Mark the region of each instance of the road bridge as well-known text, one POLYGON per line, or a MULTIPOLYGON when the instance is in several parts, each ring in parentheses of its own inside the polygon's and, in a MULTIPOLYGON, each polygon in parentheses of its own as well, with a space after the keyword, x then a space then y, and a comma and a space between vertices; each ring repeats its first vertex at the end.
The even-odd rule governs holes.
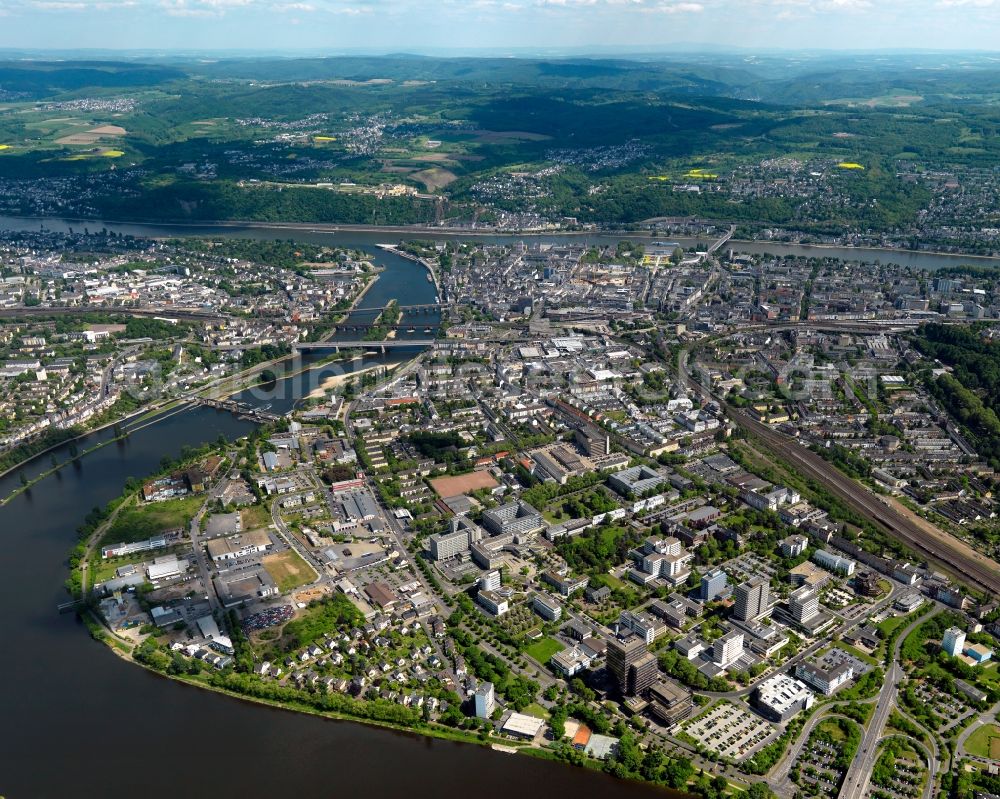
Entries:
POLYGON ((364 340, 359 339, 353 340, 333 340, 318 342, 301 342, 293 344, 293 350, 300 352, 305 351, 331 351, 336 352, 342 349, 377 348, 381 349, 407 347, 429 347, 435 344, 438 340, 433 338, 410 338, 408 339, 364 340))
POLYGON ((736 229, 736 224, 730 226, 729 231, 713 243, 707 250, 707 254, 711 255, 731 240, 735 233, 736 229))

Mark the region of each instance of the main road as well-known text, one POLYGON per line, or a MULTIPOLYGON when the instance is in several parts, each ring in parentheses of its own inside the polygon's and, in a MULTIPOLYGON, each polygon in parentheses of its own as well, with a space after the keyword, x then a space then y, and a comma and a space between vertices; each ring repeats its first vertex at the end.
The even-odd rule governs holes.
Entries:
POLYGON ((894 660, 886 675, 884 686, 879 695, 873 716, 866 729, 854 758, 842 783, 839 799, 862 799, 865 795, 879 751, 879 743, 883 731, 895 704, 897 687, 903 676, 903 671, 899 664, 894 660))

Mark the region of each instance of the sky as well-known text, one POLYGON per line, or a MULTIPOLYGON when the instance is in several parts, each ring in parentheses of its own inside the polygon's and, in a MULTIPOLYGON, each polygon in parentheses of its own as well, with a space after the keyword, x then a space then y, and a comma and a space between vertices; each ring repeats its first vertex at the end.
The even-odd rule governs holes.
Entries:
POLYGON ((207 50, 417 52, 532 49, 542 52, 566 49, 604 51, 631 48, 660 51, 701 46, 750 49, 928 49, 1000 51, 1000 0, 0 0, 0 48, 207 50))

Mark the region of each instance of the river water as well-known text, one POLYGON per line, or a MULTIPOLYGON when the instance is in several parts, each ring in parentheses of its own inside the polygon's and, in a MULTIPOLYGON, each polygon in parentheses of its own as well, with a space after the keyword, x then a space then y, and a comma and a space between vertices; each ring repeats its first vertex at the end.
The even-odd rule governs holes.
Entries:
MULTIPOLYGON (((249 799, 260 797, 352 797, 436 799, 473 793, 484 799, 507 799, 544 793, 555 796, 588 795, 619 799, 671 795, 664 791, 568 766, 494 752, 484 748, 267 708, 177 683, 123 661, 91 638, 72 614, 58 615, 55 606, 65 600, 66 556, 76 540, 75 530, 91 507, 102 506, 120 493, 127 478, 152 473, 163 457, 177 455, 182 446, 245 435, 252 426, 224 412, 199 408, 167 416, 62 468, 0 508, 0 641, 0 795, 14 799, 211 797, 249 799)), ((411 303, 427 302, 428 284, 421 266, 396 257, 377 254, 387 268, 362 305, 373 308, 392 297, 411 303)), ((273 394, 284 407, 321 380, 325 371, 315 369, 304 378, 278 382, 273 394)), ((27 477, 35 477, 50 467, 49 454, 22 467, 27 477)), ((20 486, 19 470, 0 478, 0 497, 20 486)), ((77 444, 81 451, 113 435, 104 430, 77 444)), ((60 463, 70 458, 65 446, 52 453, 60 463)))
MULTIPOLYGON (((682 247, 707 246, 707 239, 670 238, 662 234, 651 236, 637 233, 616 235, 595 233, 575 234, 502 234, 438 231, 403 232, 398 229, 382 232, 347 229, 330 230, 305 226, 300 227, 221 225, 177 225, 105 222, 97 220, 88 221, 0 216, 0 229, 36 231, 43 227, 51 231, 96 231, 104 229, 122 234, 155 238, 189 236, 233 237, 271 239, 293 239, 311 243, 327 244, 350 248, 372 249, 378 243, 391 243, 406 239, 479 241, 489 243, 532 242, 557 243, 606 244, 624 239, 677 241, 682 247)), ((742 253, 823 257, 897 264, 901 266, 932 271, 944 267, 973 263, 1000 267, 1000 258, 980 257, 951 254, 884 249, 790 244, 766 241, 734 241, 724 247, 742 253)))

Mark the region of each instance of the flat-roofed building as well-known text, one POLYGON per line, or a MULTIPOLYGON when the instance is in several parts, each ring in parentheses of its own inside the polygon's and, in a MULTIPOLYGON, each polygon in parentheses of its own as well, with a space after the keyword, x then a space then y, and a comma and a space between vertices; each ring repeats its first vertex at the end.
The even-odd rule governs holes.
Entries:
POLYGON ((657 471, 647 466, 637 466, 614 473, 609 477, 608 484, 620 494, 640 496, 656 488, 666 481, 665 477, 657 471))
POLYGON ((813 554, 813 560, 819 565, 829 570, 845 576, 852 576, 856 567, 855 561, 836 554, 824 549, 818 549, 813 554))
POLYGON ((831 578, 829 572, 810 561, 805 561, 789 570, 789 579, 792 585, 797 587, 805 585, 814 588, 822 588, 831 578))
POLYGON ((808 546, 808 537, 797 534, 789 536, 781 541, 779 545, 779 550, 784 558, 795 558, 800 556, 804 553, 808 546))
POLYGON ((552 655, 549 662, 554 668, 566 677, 572 677, 591 666, 593 657, 578 645, 570 648, 561 650, 552 655))
POLYGON ((653 643, 657 637, 666 632, 665 625, 653 618, 650 614, 625 610, 619 616, 619 625, 623 628, 630 631, 644 640, 647 645, 653 643))
POLYGON ((945 630, 942 641, 942 650, 952 657, 962 654, 966 638, 966 633, 957 627, 952 627, 945 630))
POLYGON ((712 658, 713 662, 725 668, 733 664, 743 655, 744 647, 744 632, 732 631, 714 640, 712 648, 712 658))
POLYGON ((503 733, 527 740, 531 740, 537 737, 547 723, 542 719, 524 714, 513 712, 503 724, 501 730, 503 733))
POLYGON ((482 539, 484 535, 483 530, 477 525, 464 516, 455 516, 449 522, 449 531, 432 535, 428 540, 431 557, 436 561, 445 560, 469 551, 472 545, 482 539))
POLYGON ((796 665, 795 676, 819 692, 825 695, 831 695, 836 689, 850 680, 854 673, 853 665, 849 663, 841 663, 828 669, 822 667, 814 663, 802 662, 796 665))
POLYGON ((506 614, 509 610, 509 603, 508 599, 495 592, 489 591, 480 591, 477 595, 477 602, 492 615, 497 616, 506 614))
POLYGON ((717 598, 727 589, 728 579, 726 572, 719 568, 715 568, 702 575, 700 589, 700 597, 703 602, 711 602, 717 598))
POLYGON ((819 614, 819 594, 816 589, 808 586, 803 586, 790 593, 788 601, 790 615, 796 622, 805 623, 819 614))
POLYGON ((562 615, 562 608, 555 598, 545 594, 539 593, 532 594, 532 608, 541 616, 548 621, 558 621, 562 615))
POLYGON ((648 695, 650 703, 650 711, 659 721, 668 726, 674 725, 688 717, 692 712, 694 705, 691 691, 671 680, 660 679, 650 687, 648 695))
POLYGON ((187 560, 183 559, 178 559, 175 554, 161 556, 155 559, 147 568, 147 572, 149 579, 153 584, 161 581, 178 577, 186 571, 189 565, 187 560))
POLYGON ((770 588, 768 579, 759 575, 735 588, 734 593, 735 604, 734 609, 734 617, 744 621, 759 618, 767 613, 770 608, 770 588))
POLYGON ((494 535, 514 534, 523 535, 539 532, 545 528, 546 524, 541 514, 529 504, 520 500, 516 500, 487 511, 483 514, 482 521, 487 531, 494 535))
POLYGON ((811 707, 815 699, 814 695, 805 683, 786 674, 778 674, 758 684, 753 691, 753 701, 759 712, 770 720, 779 723, 785 722, 798 713, 811 707))
POLYGON ((208 554, 214 562, 218 563, 228 560, 234 560, 265 552, 271 549, 273 545, 266 530, 257 530, 223 538, 214 539, 208 542, 207 547, 208 554))
POLYGON ((495 701, 495 697, 494 686, 492 682, 484 682, 479 685, 476 690, 474 696, 475 715, 479 718, 483 719, 487 719, 491 718, 496 706, 495 701))
POLYGON ((220 573, 213 578, 213 584, 220 601, 225 608, 237 607, 242 604, 260 599, 278 595, 279 591, 272 577, 262 568, 256 568, 220 573))
POLYGON ((658 669, 655 657, 648 651, 644 639, 631 633, 623 637, 614 637, 608 641, 607 654, 608 669, 614 677, 623 696, 635 696, 650 687, 655 680, 658 669))

